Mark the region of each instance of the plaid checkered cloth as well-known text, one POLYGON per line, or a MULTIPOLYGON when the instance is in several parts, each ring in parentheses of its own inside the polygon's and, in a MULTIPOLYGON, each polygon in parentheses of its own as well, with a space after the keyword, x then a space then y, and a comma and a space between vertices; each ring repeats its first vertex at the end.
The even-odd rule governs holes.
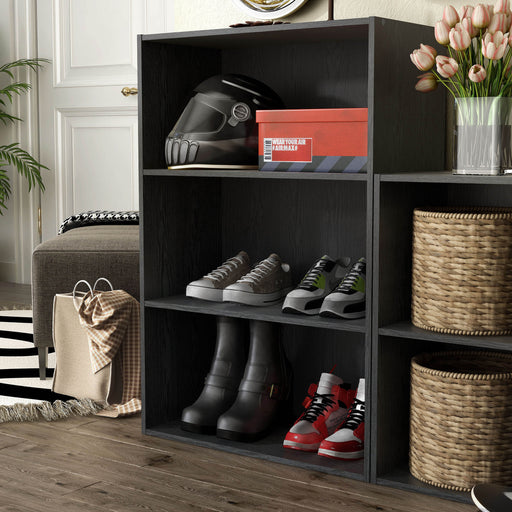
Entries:
POLYGON ((117 417, 125 416, 141 412, 141 398, 140 341, 139 316, 140 306, 137 300, 123 290, 103 291, 95 290, 93 296, 90 291, 84 296, 78 311, 81 323, 87 331, 90 351, 92 368, 95 373, 110 363, 119 351, 122 365, 123 390, 121 404, 113 404, 99 413, 104 416, 117 417))

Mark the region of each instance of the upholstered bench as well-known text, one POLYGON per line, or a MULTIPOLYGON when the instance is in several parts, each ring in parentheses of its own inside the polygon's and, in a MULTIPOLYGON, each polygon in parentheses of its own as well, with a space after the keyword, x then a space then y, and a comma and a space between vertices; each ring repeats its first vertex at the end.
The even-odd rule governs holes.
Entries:
POLYGON ((39 374, 41 379, 45 379, 48 353, 48 347, 53 346, 52 331, 52 320, 53 300, 56 293, 66 293, 72 291, 78 280, 84 279, 92 284, 100 277, 106 277, 116 289, 123 289, 139 301, 139 224, 94 224, 80 227, 74 227, 43 243, 35 248, 32 259, 32 296, 34 343, 38 347, 39 361, 39 374))

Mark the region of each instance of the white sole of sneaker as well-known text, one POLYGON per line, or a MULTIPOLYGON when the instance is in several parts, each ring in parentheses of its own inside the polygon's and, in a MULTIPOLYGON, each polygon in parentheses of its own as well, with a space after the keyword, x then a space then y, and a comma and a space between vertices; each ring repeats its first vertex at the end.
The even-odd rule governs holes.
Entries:
POLYGON ((320 310, 320 316, 344 319, 350 319, 363 318, 365 315, 365 311, 349 313, 340 312, 339 309, 334 306, 326 305, 325 301, 320 310))
POLYGON ((319 314, 321 308, 306 310, 294 307, 284 304, 282 310, 283 313, 300 314, 311 315, 315 315, 319 314))
POLYGON ((314 315, 319 314, 321 308, 321 304, 324 297, 309 299, 297 298, 285 299, 283 306, 282 311, 286 313, 296 313, 308 315, 314 315), (315 308, 307 309, 307 305, 312 302, 316 302, 320 305, 315 308))
POLYGON ((347 460, 351 460, 363 458, 364 454, 364 450, 361 450, 353 452, 338 452, 333 450, 323 449, 319 449, 317 454, 324 456, 337 459, 347 460))
POLYGON ((186 296, 211 301, 219 302, 223 302, 223 289, 219 289, 188 285, 186 288, 186 296))
POLYGON ((232 302, 255 306, 266 306, 274 304, 280 301, 291 289, 291 287, 273 293, 261 294, 236 290, 231 290, 225 289, 223 292, 223 302, 232 302))
POLYGON ((318 449, 320 445, 320 443, 312 444, 305 444, 292 441, 285 440, 284 442, 283 440, 283 447, 302 451, 312 452, 316 452, 318 449))

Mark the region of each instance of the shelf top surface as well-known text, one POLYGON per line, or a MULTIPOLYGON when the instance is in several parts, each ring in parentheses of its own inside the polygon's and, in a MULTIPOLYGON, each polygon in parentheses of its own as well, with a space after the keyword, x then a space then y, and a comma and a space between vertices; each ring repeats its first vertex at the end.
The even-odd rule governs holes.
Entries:
POLYGON ((410 321, 403 321, 382 327, 378 330, 380 335, 391 336, 402 338, 411 338, 419 340, 431 341, 435 342, 468 346, 497 350, 512 351, 512 336, 469 336, 439 333, 414 326, 410 321))
POLYGON ((363 479, 364 467, 364 460, 342 460, 323 457, 319 457, 316 452, 305 452, 283 448, 282 443, 289 426, 275 428, 270 434, 260 440, 249 443, 222 439, 215 436, 191 433, 182 430, 179 421, 175 421, 168 424, 159 425, 146 429, 147 434, 178 440, 201 446, 222 450, 245 456, 255 457, 273 462, 282 463, 306 469, 359 479, 363 479))
POLYGON ((512 175, 489 176, 477 175, 455 175, 448 171, 439 171, 435 172, 403 172, 379 174, 375 174, 380 182, 411 182, 434 183, 478 184, 490 184, 501 185, 512 184, 512 175))
POLYGON ((174 296, 157 299, 146 299, 143 304, 148 307, 214 315, 267 321, 285 324, 352 332, 366 333, 366 318, 346 320, 326 318, 315 315, 295 315, 282 313, 280 304, 263 307, 247 306, 240 304, 210 302, 183 296, 174 296))
POLYGON ((345 173, 341 172, 337 173, 309 172, 267 172, 255 170, 207 169, 193 169, 173 170, 172 169, 143 169, 144 176, 192 177, 215 178, 232 178, 255 179, 284 179, 307 180, 353 181, 367 181, 369 175, 366 173, 345 173))
MULTIPOLYGON (((401 24, 421 27, 421 25, 378 17, 361 18, 295 23, 287 23, 247 27, 212 29, 206 30, 140 35, 142 43, 151 42, 196 46, 200 46, 226 48, 243 46, 245 44, 256 44, 261 45, 290 42, 309 43, 331 40, 367 40, 372 26, 377 23, 383 26, 401 24)), ((391 26, 389 30, 395 30, 391 26)))
POLYGON ((366 39, 368 35, 368 29, 371 18, 356 18, 358 19, 297 23, 287 23, 271 25, 262 25, 249 27, 227 28, 180 32, 156 34, 147 34, 140 36, 143 42, 160 42, 174 44, 205 46, 235 47, 245 42, 250 43, 257 42, 261 44, 263 36, 265 44, 283 41, 290 41, 311 42, 316 40, 335 39, 366 39))

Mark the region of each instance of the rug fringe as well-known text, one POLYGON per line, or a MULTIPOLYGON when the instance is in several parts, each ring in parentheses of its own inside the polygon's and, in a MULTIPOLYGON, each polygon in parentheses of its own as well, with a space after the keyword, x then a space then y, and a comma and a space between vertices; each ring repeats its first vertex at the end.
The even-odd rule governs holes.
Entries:
POLYGON ((87 398, 83 399, 74 399, 66 401, 57 400, 53 403, 46 401, 33 404, 26 404, 20 403, 9 406, 0 406, 0 423, 11 422, 39 421, 41 419, 48 421, 53 421, 66 418, 73 416, 85 416, 97 413, 105 408, 105 405, 90 399, 87 398))

